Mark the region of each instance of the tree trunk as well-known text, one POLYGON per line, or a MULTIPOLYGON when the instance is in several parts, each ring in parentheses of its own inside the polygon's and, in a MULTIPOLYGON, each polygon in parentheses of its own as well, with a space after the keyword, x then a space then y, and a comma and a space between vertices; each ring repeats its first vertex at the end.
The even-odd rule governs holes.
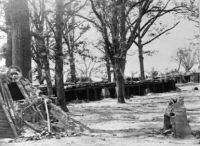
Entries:
POLYGON ((11 15, 11 3, 9 0, 7 4, 5 4, 5 11, 6 27, 8 28, 7 37, 7 48, 5 56, 6 60, 6 66, 8 67, 12 65, 12 35, 11 31, 12 31, 11 19, 10 15, 11 17, 10 13, 11 15))
POLYGON ((109 59, 107 57, 106 62, 107 76, 108 82, 111 82, 111 68, 109 59))
MULTIPOLYGON (((120 9, 120 31, 119 33, 120 37, 120 41, 117 43, 120 44, 118 50, 119 55, 116 56, 119 58, 115 58, 115 67, 116 83, 116 92, 119 104, 120 103, 125 103, 125 87, 124 74, 126 59, 126 32, 125 34, 126 28, 125 4, 125 1, 121 0, 119 5, 120 9)), ((116 15, 115 13, 114 15, 116 15)))
POLYGON ((7 34, 7 46, 6 50, 7 48, 6 53, 6 57, 5 55, 6 61, 6 66, 8 67, 12 65, 12 34, 10 29, 7 34))
POLYGON ((142 81, 145 80, 144 66, 144 62, 143 59, 144 61, 143 52, 143 46, 139 44, 138 47, 139 53, 139 57, 140 71, 140 76, 142 81))
MULTIPOLYGON (((38 65, 41 66, 45 71, 45 77, 47 84, 47 88, 48 94, 49 96, 53 95, 53 92, 51 79, 50 70, 48 56, 49 56, 49 52, 46 47, 44 38, 40 37, 42 38, 37 38, 36 40, 37 46, 39 50, 40 54, 39 56, 41 56, 42 64, 41 63, 41 62, 38 63, 42 65, 38 65)), ((41 33, 43 33, 43 30, 40 30, 42 31, 38 31, 41 33)))
MULTIPOLYGON (((48 55, 49 57, 49 51, 46 46, 44 37, 42 36, 42 38, 38 40, 40 52, 42 57, 42 61, 44 66, 43 65, 45 72, 46 79, 45 77, 47 84, 47 88, 48 94, 49 96, 53 95, 53 93, 52 84, 50 71, 49 60, 48 55)), ((43 35, 44 31, 44 23, 45 15, 44 17, 45 13, 45 2, 46 1, 42 0, 41 8, 42 18, 41 23, 39 27, 39 34, 42 34, 43 35)), ((47 46, 48 44, 48 37, 47 39, 47 46)))
POLYGON ((119 60, 115 62, 114 67, 115 76, 116 82, 115 80, 116 84, 116 92, 117 98, 119 103, 125 103, 125 88, 124 83, 125 85, 124 77, 125 61, 126 60, 121 61, 123 60, 119 61, 119 60))
POLYGON ((109 49, 108 45, 106 45, 105 52, 105 59, 106 63, 107 75, 108 82, 111 82, 111 69, 110 60, 108 54, 108 49, 109 49))
POLYGON ((76 69, 74 55, 73 50, 68 48, 69 50, 69 58, 70 68, 71 82, 74 82, 75 84, 76 80, 76 69))
POLYGON ((17 66, 22 70, 22 73, 25 78, 27 78, 29 77, 29 73, 31 69, 31 41, 30 32, 29 17, 29 13, 27 0, 11 0, 11 12, 12 32, 12 65, 17 66))
MULTIPOLYGON (((140 71, 140 76, 142 81, 145 80, 144 66, 144 62, 143 59, 144 61, 143 52, 143 48, 141 34, 141 28, 140 23, 141 25, 141 19, 140 22, 138 28, 138 47, 139 57, 140 71)), ((142 16, 143 11, 142 10, 142 4, 143 3, 139 4, 139 13, 140 17, 139 15, 140 19, 142 16)), ((140 0, 139 1, 140 3, 140 0)))
POLYGON ((64 4, 63 0, 56 0, 56 37, 55 35, 56 43, 55 60, 55 65, 56 83, 56 90, 58 101, 58 103, 64 111, 68 112, 68 110, 66 106, 65 93, 64 89, 63 74, 63 55, 62 46, 62 42, 63 20, 64 4))
POLYGON ((42 67, 38 62, 37 65, 37 71, 38 75, 37 79, 38 79, 40 85, 44 84, 44 79, 42 71, 42 67))
POLYGON ((179 72, 181 65, 182 61, 180 60, 179 59, 178 69, 177 67, 177 72, 179 72))

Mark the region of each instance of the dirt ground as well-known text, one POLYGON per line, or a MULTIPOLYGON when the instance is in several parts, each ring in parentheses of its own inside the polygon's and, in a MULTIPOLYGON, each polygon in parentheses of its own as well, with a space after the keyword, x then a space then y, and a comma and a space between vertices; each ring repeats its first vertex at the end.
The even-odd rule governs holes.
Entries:
POLYGON ((71 137, 66 137, 59 139, 45 139, 37 141, 31 141, 15 143, 7 143, 7 139, 0 139, 0 146, 68 146, 134 146, 147 146, 145 145, 154 146, 174 146, 172 145, 180 146, 189 145, 187 146, 195 145, 199 145, 200 139, 191 136, 187 138, 183 139, 176 139, 171 136, 163 136, 160 132, 163 126, 163 115, 168 102, 171 97, 177 97, 181 96, 185 97, 185 106, 187 109, 187 115, 191 128, 193 132, 200 131, 200 88, 200 84, 190 83, 182 84, 176 85, 183 91, 179 92, 171 92, 159 94, 151 94, 144 96, 134 96, 133 98, 127 99, 125 104, 120 104, 116 102, 116 99, 106 99, 96 102, 71 104, 68 106, 72 115, 74 119, 78 120, 92 129, 93 129, 93 133, 85 131, 82 135, 71 137), (199 90, 192 90, 197 86, 199 90))

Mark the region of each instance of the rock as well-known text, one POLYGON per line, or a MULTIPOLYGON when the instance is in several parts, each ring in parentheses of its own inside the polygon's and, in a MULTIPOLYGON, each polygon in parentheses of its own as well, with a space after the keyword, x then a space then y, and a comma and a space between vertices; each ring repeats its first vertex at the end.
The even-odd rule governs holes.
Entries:
POLYGON ((198 90, 198 87, 194 87, 193 91, 194 90, 198 90))

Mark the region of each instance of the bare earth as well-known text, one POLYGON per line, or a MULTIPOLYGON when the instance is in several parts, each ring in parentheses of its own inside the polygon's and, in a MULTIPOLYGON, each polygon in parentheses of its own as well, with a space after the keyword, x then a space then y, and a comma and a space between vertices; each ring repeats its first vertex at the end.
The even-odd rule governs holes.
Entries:
POLYGON ((74 119, 78 120, 89 127, 95 131, 93 133, 85 131, 82 135, 73 137, 67 137, 59 139, 45 139, 37 141, 31 141, 16 143, 6 143, 7 139, 0 139, 0 146, 147 146, 145 145, 154 146, 174 146, 172 145, 180 146, 184 146, 199 145, 200 140, 192 136, 185 139, 176 139, 171 136, 164 136, 159 132, 163 126, 163 117, 164 111, 167 105, 170 98, 173 97, 185 96, 185 107, 187 108, 187 112, 189 123, 193 131, 200 131, 200 89, 200 84, 190 83, 182 85, 180 83, 178 86, 183 90, 180 92, 173 92, 158 94, 152 94, 145 96, 134 96, 134 98, 128 99, 126 100, 126 104, 120 104, 116 102, 116 99, 106 99, 96 102, 73 104, 68 105, 74 119), (192 89, 197 86, 199 90, 196 91, 192 89))

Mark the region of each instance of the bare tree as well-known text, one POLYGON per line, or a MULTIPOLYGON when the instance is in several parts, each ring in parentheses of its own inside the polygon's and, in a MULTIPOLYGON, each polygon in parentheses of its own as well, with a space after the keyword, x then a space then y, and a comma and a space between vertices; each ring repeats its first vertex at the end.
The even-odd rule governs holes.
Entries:
POLYGON ((103 58, 102 56, 101 59, 104 63, 105 62, 106 69, 107 79, 108 82, 111 82, 111 62, 107 51, 108 49, 106 48, 110 46, 106 46, 106 44, 102 41, 104 40, 99 40, 97 44, 93 46, 96 48, 103 54, 103 58))
POLYGON ((56 83, 56 90, 58 101, 62 109, 67 112, 68 110, 66 106, 65 94, 64 89, 63 72, 63 53, 62 46, 63 30, 63 26, 64 22, 63 21, 64 5, 64 1, 62 0, 56 0, 56 31, 55 38, 56 42, 55 59, 55 65, 56 83))
POLYGON ((104 65, 96 58, 96 59, 89 57, 80 57, 81 59, 79 62, 78 66, 77 67, 78 73, 79 71, 79 76, 82 77, 90 79, 92 79, 92 77, 97 77, 98 75, 102 75, 103 73, 103 69, 104 65))
MULTIPOLYGON (((126 59, 126 55, 128 50, 132 46, 134 39, 135 41, 136 35, 137 27, 134 29, 130 31, 126 25, 126 20, 131 10, 133 10, 137 4, 138 3, 133 2, 129 5, 127 5, 129 1, 125 0, 110 1, 106 0, 104 1, 90 0, 92 11, 95 17, 89 17, 79 16, 87 20, 93 24, 98 30, 102 35, 102 37, 106 46, 107 51, 113 67, 116 79, 116 90, 118 101, 118 102, 123 103, 125 102, 124 97, 125 99, 124 80, 124 74, 126 59)), ((139 22, 138 22, 140 18, 137 17, 134 24, 133 25, 137 26, 139 22)))
POLYGON ((43 80, 46 79, 47 85, 48 96, 49 94, 50 96, 53 94, 51 78, 50 72, 49 61, 49 52, 48 41, 50 36, 47 25, 45 20, 46 18, 45 2, 44 0, 33 0, 29 1, 31 9, 31 17, 32 35, 34 32, 34 34, 32 38, 32 55, 33 59, 37 64, 37 68, 38 76, 40 83, 43 83, 43 80), (42 70, 46 71, 45 72, 45 78, 43 78, 43 75, 42 70))
POLYGON ((82 36, 89 30, 90 26, 86 24, 85 25, 83 21, 75 19, 77 18, 76 14, 82 10, 83 7, 84 9, 85 3, 81 4, 79 4, 79 2, 75 0, 74 0, 69 3, 68 5, 66 10, 65 8, 64 19, 64 29, 63 34, 64 42, 67 46, 67 54, 69 57, 70 71, 71 77, 71 81, 74 82, 76 81, 76 72, 75 57, 75 53, 78 53, 79 51, 79 46, 84 43, 82 36))
MULTIPOLYGON (((149 8, 149 7, 153 0, 148 1, 144 0, 139 1, 123 0, 110 1, 108 0, 101 1, 95 0, 90 0, 91 8, 93 13, 95 17, 89 16, 91 17, 79 16, 87 20, 93 24, 101 34, 105 44, 107 52, 113 68, 115 76, 116 82, 116 90, 118 102, 124 103, 124 96, 125 98, 124 89, 124 73, 126 61, 127 52, 135 42, 138 35, 138 28, 141 23, 143 15, 149 12, 149 8), (138 10, 139 4, 143 5, 142 6, 142 15, 137 14, 138 10)), ((155 18, 143 23, 146 23, 146 25, 140 29, 145 29, 144 34, 148 31, 148 27, 149 27, 154 23, 158 16, 153 17, 155 18)), ((153 10, 161 11, 163 8, 160 5, 153 7, 150 11, 155 11, 153 10)), ((161 16, 163 15, 158 15, 161 16)))
POLYGON ((176 59, 179 64, 179 69, 180 67, 180 65, 185 69, 185 73, 186 72, 190 71, 195 64, 196 62, 195 51, 191 51, 193 50, 189 48, 179 48, 176 54, 176 59))
MULTIPOLYGON (((136 46, 137 44, 139 56, 140 70, 141 80, 143 80, 145 79, 144 68, 144 58, 143 54, 146 52, 143 50, 144 46, 150 43, 155 40, 159 37, 168 32, 177 26, 179 22, 175 23, 173 26, 169 27, 164 26, 161 21, 160 23, 158 19, 169 13, 172 13, 180 11, 181 6, 175 6, 168 8, 168 7, 172 1, 171 0, 164 2, 152 0, 151 0, 146 3, 147 2, 141 2, 138 7, 139 11, 139 15, 141 18, 141 20, 144 19, 144 21, 140 21, 139 26, 138 24, 137 38, 135 41, 136 46), (157 25, 156 23, 158 22, 159 24, 157 25)), ((141 1, 143 0, 138 0, 141 1)))

